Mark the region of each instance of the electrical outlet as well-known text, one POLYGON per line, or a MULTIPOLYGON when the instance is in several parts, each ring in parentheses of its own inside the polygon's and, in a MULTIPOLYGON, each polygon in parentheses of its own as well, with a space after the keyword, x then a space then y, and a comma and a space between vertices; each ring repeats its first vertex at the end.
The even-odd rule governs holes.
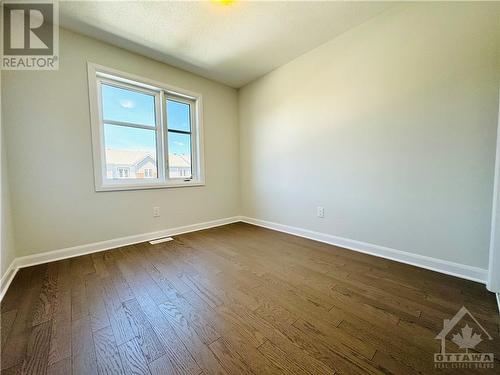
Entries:
POLYGON ((160 217, 160 207, 153 207, 153 217, 160 217))
POLYGON ((324 218, 325 213, 324 212, 324 207, 317 207, 317 217, 320 218, 324 218))

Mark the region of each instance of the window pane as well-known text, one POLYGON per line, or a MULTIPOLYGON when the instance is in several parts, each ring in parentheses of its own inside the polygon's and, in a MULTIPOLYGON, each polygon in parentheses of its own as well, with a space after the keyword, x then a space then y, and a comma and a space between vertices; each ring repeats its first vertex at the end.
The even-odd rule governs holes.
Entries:
POLYGON ((168 128, 172 130, 177 130, 191 132, 190 115, 190 106, 187 104, 179 102, 172 100, 167 100, 167 114, 168 128))
POLYGON ((156 130, 150 130, 105 124, 104 128, 106 168, 106 179, 145 179, 143 178, 156 179, 158 176, 157 172, 156 143, 156 130))
POLYGON ((109 120, 133 123, 147 125, 155 127, 155 113, 154 96, 112 86, 104 84, 102 86, 102 98, 103 116, 104 120, 109 120))
POLYGON ((168 133, 169 171, 169 178, 192 178, 191 163, 191 136, 188 134, 182 134, 171 132, 168 133))

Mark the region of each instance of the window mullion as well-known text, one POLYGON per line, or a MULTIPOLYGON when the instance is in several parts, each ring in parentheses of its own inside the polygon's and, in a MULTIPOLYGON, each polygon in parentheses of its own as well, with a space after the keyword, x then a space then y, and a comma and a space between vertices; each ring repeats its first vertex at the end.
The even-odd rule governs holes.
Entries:
POLYGON ((164 120, 163 99, 163 91, 160 91, 156 96, 156 109, 155 107, 157 126, 156 124, 157 136, 157 157, 158 175, 158 179, 163 182, 165 182, 167 177, 165 161, 165 153, 166 147, 164 133, 164 128, 163 124, 164 120))
POLYGON ((169 129, 168 131, 174 133, 189 135, 193 134, 192 133, 191 131, 186 131, 173 129, 169 129))
POLYGON ((161 112, 162 116, 161 117, 162 121, 161 126, 162 130, 163 154, 162 158, 164 167, 163 166, 164 179, 167 183, 169 180, 169 174, 168 141, 168 120, 167 115, 166 104, 165 91, 161 90, 160 93, 160 100, 161 112))
POLYGON ((198 156, 197 133, 196 135, 197 124, 194 117, 195 116, 195 112, 193 103, 189 103, 190 113, 190 124, 191 154, 191 179, 198 178, 198 162, 197 158, 198 156))
POLYGON ((153 127, 149 125, 145 125, 133 123, 119 121, 113 120, 109 120, 103 119, 102 121, 104 125, 105 124, 120 126, 135 128, 149 130, 155 130, 155 127, 153 127))

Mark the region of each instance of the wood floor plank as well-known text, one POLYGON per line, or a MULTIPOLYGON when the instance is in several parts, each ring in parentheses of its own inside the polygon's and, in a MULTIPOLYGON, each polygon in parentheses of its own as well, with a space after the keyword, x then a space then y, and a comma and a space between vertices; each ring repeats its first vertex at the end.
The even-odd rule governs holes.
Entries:
POLYGON ((72 356, 72 374, 93 375, 98 373, 97 368, 96 356, 95 351, 91 326, 89 316, 84 317, 72 322, 72 332, 71 336, 72 356))
POLYGON ((51 325, 51 321, 46 321, 36 326, 34 326, 29 337, 27 349, 22 368, 22 373, 27 374, 42 375, 47 373, 48 363, 49 345, 51 325))
POLYGON ((187 349, 182 342, 177 336, 169 323, 164 317, 158 307, 148 294, 147 289, 147 283, 140 271, 134 271, 132 265, 127 260, 123 260, 119 264, 120 269, 124 270, 124 275, 132 289, 141 309, 164 347, 166 353, 176 369, 181 373, 195 375, 199 374, 201 370, 187 349))
POLYGON ((119 352, 121 360, 123 365, 124 371, 126 375, 141 375, 150 374, 148 366, 148 362, 142 351, 138 342, 136 338, 124 343, 118 347, 119 352))
POLYGON ((108 317, 118 346, 134 338, 135 336, 133 330, 127 317, 122 302, 119 297, 118 293, 110 276, 105 277, 100 279, 103 287, 104 296, 104 302, 108 317))
POLYGON ((88 316, 89 312, 89 305, 87 301, 85 285, 85 276, 88 271, 88 266, 84 260, 84 257, 75 257, 70 260, 71 284, 71 307, 72 321, 77 321, 88 316))
POLYGON ((337 350, 341 351, 344 347, 349 348, 365 357, 367 359, 371 360, 375 354, 376 350, 376 346, 370 344, 365 341, 349 335, 337 327, 335 326, 331 326, 320 321, 312 319, 298 319, 293 325, 298 328, 308 332, 314 333, 317 339, 322 340, 327 343, 334 346, 337 350))
POLYGON ((67 358, 62 359, 57 362, 50 365, 49 366, 47 372, 48 375, 66 375, 71 374, 72 371, 71 366, 71 357, 67 357, 67 358))
POLYGON ((161 343, 162 343, 166 353, 172 360, 178 371, 182 373, 198 375, 201 371, 182 341, 177 337, 170 324, 167 320, 163 318, 163 315, 153 301, 144 296, 138 296, 139 305, 146 315, 161 343))
MULTIPOLYGON (((238 345, 240 341, 244 341, 250 348, 257 348, 263 341, 263 334, 257 330, 253 326, 246 324, 241 324, 241 320, 234 316, 234 312, 227 311, 227 315, 223 316, 217 309, 213 309, 202 299, 195 293, 186 294, 186 299, 192 304, 203 317, 207 321, 220 333, 221 337, 224 337, 227 345, 233 342, 229 339, 234 338, 235 345, 238 345)), ((221 306, 220 308, 226 310, 226 308, 221 306)))
POLYGON ((376 304, 372 304, 373 299, 364 297, 363 295, 354 294, 349 292, 343 293, 336 290, 332 290, 331 296, 335 304, 330 310, 331 314, 344 319, 345 315, 352 315, 357 316, 362 319, 366 319, 373 323, 386 327, 396 327, 400 319, 398 315, 384 309, 376 304))
POLYGON ((108 272, 112 281, 116 291, 119 297, 120 301, 124 302, 134 298, 134 296, 128 284, 116 264, 115 257, 118 252, 117 250, 105 252, 104 262, 108 270, 108 272))
POLYGON ((49 351, 49 365, 55 364, 63 359, 71 356, 71 352, 72 344, 71 339, 72 331, 71 327, 72 323, 71 320, 65 320, 56 318, 51 321, 51 331, 49 351))
POLYGON ((415 375, 420 373, 413 368, 408 362, 400 361, 397 360, 392 356, 381 351, 380 351, 375 354, 373 361, 374 360, 384 373, 389 374, 402 374, 415 375))
MULTIPOLYGON (((293 361, 291 361, 287 354, 268 340, 267 340, 260 346, 259 346, 258 350, 285 374, 292 374, 297 375, 307 373, 313 375, 318 374, 315 372, 311 372, 306 368, 301 367, 293 361)), ((329 369, 329 374, 335 373, 330 370, 329 369)))
POLYGON ((2 370, 1 371, 1 375, 22 375, 22 363, 2 370))
MULTIPOLYGON (((240 358, 250 370, 257 374, 266 373, 274 374, 279 373, 279 369, 256 349, 264 342, 263 333, 258 331, 255 327, 247 324, 241 319, 237 319, 234 315, 234 313, 224 309, 224 315, 216 314, 210 312, 211 306, 206 306, 203 310, 206 318, 213 324, 221 335, 221 339, 217 339, 217 346, 222 345, 221 347, 226 349, 236 358, 240 358), (226 319, 230 314, 232 318, 226 319)), ((224 350, 218 354, 227 354, 224 350)), ((205 303, 201 298, 197 301, 205 303)), ((217 310, 225 308, 221 305, 217 310)), ((220 362, 223 359, 219 358, 220 362)))
POLYGON ((152 375, 180 375, 183 374, 178 371, 172 362, 168 355, 164 355, 151 362, 148 366, 152 375))
POLYGON ((49 358, 49 367, 64 359, 71 357, 71 285, 70 260, 64 260, 56 263, 57 267, 57 277, 53 307, 51 327, 49 358))
POLYGON ((293 326, 289 326, 283 332, 289 339, 298 345, 317 359, 331 367, 337 372, 348 374, 382 374, 383 372, 375 367, 369 362, 360 357, 356 353, 345 350, 339 351, 335 348, 331 347, 327 344, 314 338, 306 332, 300 330, 293 326))
MULTIPOLYGON (((253 312, 255 313, 269 322, 277 326, 293 324, 299 317, 299 316, 291 312, 284 307, 280 304, 279 300, 273 300, 267 299, 253 312)), ((340 318, 334 317, 337 324, 343 320, 340 318)))
POLYGON ((248 366, 239 355, 229 350, 223 338, 219 338, 219 339, 209 345, 210 349, 219 360, 221 364, 225 369, 228 374, 246 374, 250 375, 254 373, 248 368, 248 366))
POLYGON ((14 309, 0 314, 1 324, 1 345, 5 345, 4 344, 11 330, 17 315, 17 309, 14 309))
POLYGON ((162 273, 152 264, 146 267, 146 270, 152 279, 156 282, 170 302, 174 304, 194 328, 201 339, 205 344, 209 344, 219 338, 220 336, 212 326, 205 321, 203 319, 189 304, 187 300, 178 292, 168 278, 162 273))
POLYGON ((3 298, 1 302, 1 312, 3 313, 7 312, 11 310, 18 309, 23 300, 17 297, 26 290, 32 288, 34 284, 31 283, 32 276, 34 272, 34 267, 28 267, 26 268, 22 268, 18 270, 3 298))
POLYGON ((225 372, 206 344, 201 339, 194 328, 190 324, 173 303, 167 303, 159 304, 159 308, 167 318, 178 337, 182 340, 201 369, 204 374, 225 374, 225 372))
POLYGON ((1 366, 2 370, 21 364, 22 364, 27 351, 28 342, 32 329, 33 313, 35 305, 37 302, 38 295, 41 286, 36 286, 36 285, 29 289, 20 290, 21 294, 18 298, 21 300, 21 304, 5 344, 1 348, 1 366))
MULTIPOLYGON (((175 236, 173 241, 155 245, 144 243, 21 269, 15 277, 1 304, 1 374, 166 374, 186 375, 233 374, 435 374, 433 355, 440 350, 440 342, 434 338, 442 330, 444 319, 450 319, 464 305, 492 336, 491 342, 484 334, 475 351, 495 353, 494 369, 438 369, 443 374, 472 374, 493 373, 500 365, 500 321, 494 295, 486 290, 484 285, 294 236, 242 223, 235 223, 215 228, 175 236)), ((448 351, 462 351, 450 338, 466 323, 479 333, 474 320, 466 316, 445 341, 448 351)))
POLYGON ((105 263, 105 253, 107 252, 98 252, 90 255, 95 272, 99 277, 104 278, 109 276, 109 271, 105 263))
POLYGON ((167 249, 163 248, 163 252, 157 248, 153 248, 150 252, 149 250, 146 255, 151 263, 165 276, 178 292, 182 293, 186 293, 192 291, 189 285, 186 284, 182 279, 183 270, 177 267, 176 263, 172 256, 167 249))
POLYGON ((97 368, 99 374, 123 374, 125 373, 118 350, 113 332, 110 326, 109 326, 93 332, 93 337, 96 356, 97 368))
POLYGON ((106 308, 104 287, 99 277, 95 273, 86 275, 85 280, 86 295, 92 331, 97 331, 107 327, 111 324, 110 323, 106 308))
MULTIPOLYGON (((258 346, 259 350, 265 342, 269 341, 287 354, 289 360, 300 366, 304 366, 307 370, 312 370, 314 374, 330 374, 335 371, 322 362, 317 360, 299 346, 294 343, 279 330, 284 330, 293 322, 288 322, 280 320, 272 319, 267 320, 267 314, 260 315, 260 310, 252 312, 239 305, 232 305, 231 308, 241 321, 248 322, 253 328, 252 332, 256 332, 257 338, 265 337, 264 343, 258 346)), ((276 307, 271 310, 276 312, 276 307)))
POLYGON ((286 309, 290 311, 297 316, 305 318, 309 317, 313 317, 319 320, 322 320, 332 325, 337 326, 341 323, 342 319, 332 314, 330 314, 328 310, 309 301, 301 299, 297 299, 294 294, 286 290, 277 288, 271 289, 264 287, 258 287, 250 292, 266 296, 270 300, 276 300, 286 309))
POLYGON ((148 362, 151 362, 164 355, 165 351, 159 339, 144 313, 141 309, 137 301, 135 299, 124 302, 125 312, 129 321, 135 337, 140 348, 148 362))
POLYGON ((56 302, 57 274, 58 270, 56 262, 48 264, 42 287, 35 307, 32 325, 34 326, 46 322, 52 318, 53 313, 54 309, 54 305, 56 302))

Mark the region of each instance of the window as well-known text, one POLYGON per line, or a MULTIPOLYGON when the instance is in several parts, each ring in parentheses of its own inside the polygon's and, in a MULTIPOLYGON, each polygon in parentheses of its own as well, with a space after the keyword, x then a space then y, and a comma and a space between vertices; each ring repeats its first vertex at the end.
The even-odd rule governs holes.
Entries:
POLYGON ((128 178, 129 176, 130 171, 129 168, 117 168, 118 172, 118 178, 128 178))
POLYGON ((166 85, 112 70, 89 63, 89 93, 91 110, 95 179, 96 190, 116 190, 200 185, 204 184, 201 117, 201 95, 170 87, 166 85))
POLYGON ((190 160, 185 156, 191 154, 191 107, 189 102, 182 102, 177 99, 167 97, 166 102, 167 114, 169 147, 169 156, 168 156, 170 168, 169 173, 169 178, 191 177, 192 173, 190 160))

